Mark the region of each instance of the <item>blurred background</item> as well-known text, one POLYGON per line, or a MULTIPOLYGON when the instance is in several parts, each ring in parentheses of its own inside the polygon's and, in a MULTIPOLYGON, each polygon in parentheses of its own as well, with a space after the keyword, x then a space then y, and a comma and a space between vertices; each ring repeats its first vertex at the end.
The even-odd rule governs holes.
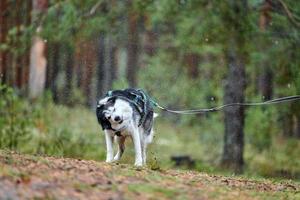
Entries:
MULTIPOLYGON (((25 153, 71 157, 103 161, 105 157, 105 145, 102 131, 96 120, 95 109, 96 100, 112 89, 121 89, 129 87, 142 88, 160 104, 173 109, 183 109, 206 108, 233 102, 257 102, 300 93, 300 2, 293 0, 225 0, 87 0, 0 0, 0 148, 16 150, 25 153)), ((148 151, 149 165, 152 169, 165 169, 177 167, 215 173, 242 173, 251 176, 300 179, 300 101, 257 107, 231 107, 221 112, 183 116, 160 112, 155 124, 156 136, 148 151)), ((122 163, 132 163, 134 152, 132 146, 126 149, 122 163)))

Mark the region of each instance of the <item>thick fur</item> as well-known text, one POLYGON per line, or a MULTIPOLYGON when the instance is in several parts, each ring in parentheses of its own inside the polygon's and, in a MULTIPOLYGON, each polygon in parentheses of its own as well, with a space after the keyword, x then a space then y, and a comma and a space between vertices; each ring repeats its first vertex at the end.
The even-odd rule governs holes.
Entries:
POLYGON ((142 116, 136 105, 126 98, 122 98, 122 96, 113 96, 111 97, 105 97, 100 100, 97 105, 97 115, 98 121, 104 131, 105 135, 107 155, 106 156, 106 162, 111 162, 120 160, 125 149, 125 140, 127 137, 131 137, 134 145, 135 153, 135 166, 141 166, 146 164, 146 149, 148 144, 152 142, 153 136, 153 121, 156 114, 153 113, 153 109, 150 109, 146 114, 145 120, 143 122, 139 127, 139 124, 142 116), (115 139, 118 145, 118 151, 114 157, 113 150, 113 143, 115 139))

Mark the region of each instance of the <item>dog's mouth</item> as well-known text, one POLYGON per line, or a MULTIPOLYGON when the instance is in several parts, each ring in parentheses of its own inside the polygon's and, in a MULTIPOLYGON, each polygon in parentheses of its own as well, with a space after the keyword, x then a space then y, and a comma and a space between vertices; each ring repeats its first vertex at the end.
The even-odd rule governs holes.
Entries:
POLYGON ((121 119, 118 123, 118 124, 122 124, 123 123, 123 119, 121 119))

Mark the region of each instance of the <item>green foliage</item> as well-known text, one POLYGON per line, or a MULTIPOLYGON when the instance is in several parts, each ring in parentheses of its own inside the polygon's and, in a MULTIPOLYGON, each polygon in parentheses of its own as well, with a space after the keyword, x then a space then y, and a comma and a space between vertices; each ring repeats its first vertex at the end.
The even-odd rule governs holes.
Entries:
POLYGON ((245 131, 246 139, 246 143, 249 143, 259 151, 270 148, 272 142, 272 138, 279 132, 279 127, 277 127, 276 119, 276 110, 273 106, 268 108, 264 107, 262 108, 254 108, 248 109, 247 114, 246 120, 245 125, 246 123, 245 131))
POLYGON ((300 152, 300 142, 296 140, 290 139, 285 139, 276 137, 272 141, 272 146, 268 149, 263 150, 265 151, 260 152, 256 151, 252 146, 247 146, 246 150, 247 149, 245 157, 248 162, 247 170, 246 173, 248 174, 267 177, 275 177, 294 178, 299 179, 300 175, 300 163, 298 158, 297 158, 300 152))
POLYGON ((28 153, 34 153, 61 156, 75 157, 79 158, 100 159, 104 159, 104 149, 100 149, 103 144, 99 132, 99 127, 97 124, 95 116, 91 114, 83 108, 70 109, 64 106, 56 106, 47 98, 43 98, 31 105, 26 101, 19 98, 10 87, 1 85, 0 92, 0 109, 1 113, 0 124, 0 148, 6 148, 28 153), (86 121, 91 121, 92 123, 86 123, 86 121))
POLYGON ((28 103, 21 101, 15 93, 12 88, 5 85, 0 85, 0 144, 0 148, 7 148, 16 149, 23 143, 27 143, 31 138, 30 132, 33 126, 33 117, 35 114, 29 107, 28 103))
POLYGON ((73 4, 66 1, 58 3, 57 3, 52 6, 48 7, 47 15, 44 16, 43 27, 43 37, 49 39, 49 40, 54 42, 63 41, 67 41, 73 38, 74 36, 75 31, 79 28, 81 22, 81 18, 79 16, 79 10, 73 4))

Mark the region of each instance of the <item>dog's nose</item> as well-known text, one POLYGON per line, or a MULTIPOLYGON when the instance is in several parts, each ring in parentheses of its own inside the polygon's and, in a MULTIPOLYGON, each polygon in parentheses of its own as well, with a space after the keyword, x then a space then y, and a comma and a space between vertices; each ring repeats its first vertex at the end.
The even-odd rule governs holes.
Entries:
POLYGON ((118 116, 115 116, 114 120, 117 122, 121 120, 122 119, 118 116))

